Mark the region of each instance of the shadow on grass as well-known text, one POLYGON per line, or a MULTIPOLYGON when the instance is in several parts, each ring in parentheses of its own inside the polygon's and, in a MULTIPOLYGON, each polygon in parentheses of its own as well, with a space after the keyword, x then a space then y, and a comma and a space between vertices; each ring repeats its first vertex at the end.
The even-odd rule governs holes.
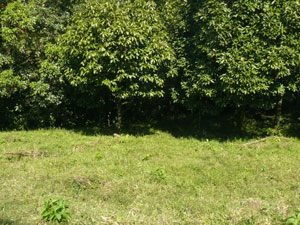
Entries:
POLYGON ((288 118, 284 118, 280 127, 277 131, 273 127, 273 120, 263 120, 258 118, 246 119, 243 122, 241 126, 234 117, 225 116, 217 118, 211 117, 206 117, 201 119, 185 118, 169 120, 165 120, 157 124, 156 128, 163 131, 167 132, 178 138, 183 137, 190 137, 202 140, 204 139, 223 141, 242 139, 244 140, 251 139, 260 138, 273 135, 282 135, 287 137, 291 137, 300 139, 300 125, 299 120, 288 118))
POLYGON ((243 129, 237 125, 234 121, 223 118, 218 118, 218 119, 207 117, 199 119, 185 117, 180 119, 170 119, 162 121, 156 124, 155 127, 159 130, 170 133, 173 136, 177 138, 195 138, 200 140, 204 140, 208 139, 211 140, 224 141, 240 139, 247 139, 254 138, 259 136, 263 136, 263 134, 250 132, 243 129))
POLYGON ((71 130, 75 132, 80 134, 89 136, 102 135, 113 136, 115 133, 120 134, 118 133, 138 136, 142 136, 154 134, 153 126, 149 124, 130 124, 123 128, 122 128, 121 132, 116 128, 112 126, 113 127, 103 127, 99 126, 91 127, 83 127, 71 128, 71 130))
POLYGON ((0 217, 0 225, 21 225, 21 223, 16 221, 12 221, 4 219, 1 219, 0 217))
POLYGON ((245 119, 241 126, 233 115, 224 114, 224 115, 217 117, 202 117, 200 121, 196 116, 185 116, 173 118, 169 117, 147 123, 127 123, 120 132, 113 126, 109 127, 101 126, 71 127, 67 128, 61 127, 62 129, 66 129, 73 132, 88 136, 92 136, 101 135, 112 136, 116 133, 126 135, 142 136, 154 134, 158 131, 165 132, 177 138, 194 138, 200 140, 206 140, 229 141, 242 139, 243 140, 253 139, 280 134, 287 137, 292 137, 300 139, 300 122, 298 118, 287 117, 283 119, 281 128, 278 132, 272 129, 273 121, 259 118, 251 118, 245 119))
MULTIPOLYGON (((154 134, 157 131, 166 132, 177 138, 195 138, 201 140, 207 140, 228 141, 241 139, 245 140, 249 139, 258 138, 274 135, 274 129, 272 129, 272 121, 253 119, 246 119, 243 124, 243 127, 239 126, 235 118, 231 116, 225 115, 225 116, 216 118, 214 117, 204 117, 200 120, 194 117, 170 118, 166 118, 146 124, 128 124, 122 129, 121 134, 127 135, 141 136, 154 134)), ((111 136, 115 133, 119 133, 117 129, 113 127, 109 128, 97 127, 87 127, 72 129, 74 132, 78 132, 84 135, 106 135, 111 136)), ((282 126, 282 130, 280 131, 284 136, 300 138, 300 124, 292 121, 290 121, 282 126)))

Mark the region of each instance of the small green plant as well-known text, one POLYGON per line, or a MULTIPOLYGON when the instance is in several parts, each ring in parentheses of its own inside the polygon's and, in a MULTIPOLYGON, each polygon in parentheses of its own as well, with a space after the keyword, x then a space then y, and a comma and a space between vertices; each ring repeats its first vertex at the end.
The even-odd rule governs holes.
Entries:
POLYGON ((151 171, 151 175, 153 180, 157 182, 162 182, 166 180, 167 176, 164 168, 160 167, 158 168, 157 168, 151 171))
POLYGON ((43 209, 41 212, 41 214, 44 220, 48 221, 61 223, 62 222, 66 222, 70 220, 70 212, 66 210, 69 208, 69 207, 66 201, 60 198, 56 199, 48 198, 50 199, 45 200, 43 209))
POLYGON ((152 154, 149 154, 145 155, 142 159, 142 161, 146 161, 150 159, 152 156, 152 154))
POLYGON ((288 225, 300 225, 300 211, 297 211, 297 212, 290 214, 289 215, 289 216, 285 224, 288 225))
POLYGON ((102 152, 98 152, 95 154, 95 158, 98 160, 100 160, 104 158, 104 154, 102 152))
POLYGON ((6 141, 5 140, 0 138, 0 144, 4 144, 6 141))
POLYGON ((256 218, 253 216, 249 217, 251 218, 245 218, 241 221, 237 224, 244 225, 252 225, 256 224, 256 218))

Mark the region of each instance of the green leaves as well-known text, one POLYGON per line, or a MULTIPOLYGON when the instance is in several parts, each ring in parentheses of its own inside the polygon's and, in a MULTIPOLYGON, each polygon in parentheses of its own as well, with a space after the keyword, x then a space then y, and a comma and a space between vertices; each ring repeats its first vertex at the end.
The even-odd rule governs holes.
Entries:
MULTIPOLYGON (((187 93, 204 97, 208 97, 223 102, 223 107, 229 104, 240 105, 244 105, 256 108, 265 108, 267 100, 272 109, 277 100, 276 96, 283 96, 288 92, 293 93, 297 89, 294 83, 299 83, 299 62, 298 58, 300 39, 296 40, 294 31, 298 29, 294 19, 299 17, 299 10, 291 7, 295 5, 297 1, 292 0, 288 1, 266 1, 262 2, 257 0, 245 1, 238 0, 231 3, 227 3, 222 1, 206 1, 195 16, 195 20, 197 24, 197 28, 195 32, 195 56, 197 56, 192 74, 186 81, 183 86, 187 93), (293 19, 285 14, 288 12, 294 15, 293 19), (214 96, 211 94, 213 89, 215 92, 214 96)), ((298 36, 299 32, 295 35, 298 36)))
MULTIPOLYGON (((41 121, 42 108, 60 105, 62 94, 60 83, 61 83, 57 76, 52 74, 46 77, 44 72, 54 70, 50 66, 47 70, 40 67, 44 65, 43 61, 46 60, 45 49, 45 45, 55 41, 55 35, 62 32, 64 28, 63 23, 68 19, 68 13, 60 11, 60 8, 54 4, 50 6, 41 0, 19 1, 11 1, 1 6, 0 23, 1 27, 0 46, 0 107, 7 110, 4 114, 11 118, 21 115, 25 118, 23 121, 27 121, 31 116, 35 117, 35 121, 41 121)), ((46 112, 47 119, 52 112, 46 112)), ((7 122, 13 125, 14 122, 7 122)))
POLYGON ((170 104, 183 104, 189 109, 200 111, 216 111, 229 106, 238 108, 242 107, 267 110, 272 110, 282 97, 284 101, 296 98, 299 93, 300 81, 299 77, 300 67, 300 34, 299 25, 300 19, 299 0, 272 0, 262 1, 256 0, 244 1, 240 0, 226 1, 138 0, 134 1, 128 0, 89 0, 85 1, 71 0, 62 2, 56 1, 30 0, 26 1, 7 1, 0 5, 0 30, 0 107, 5 110, 4 114, 11 118, 31 115, 35 118, 40 114, 47 118, 55 112, 60 116, 58 108, 72 116, 85 120, 81 113, 86 113, 86 109, 93 109, 98 118, 98 113, 107 115, 116 109, 115 104, 125 102, 134 105, 143 105, 142 101, 155 100, 155 105, 165 105, 168 109, 170 104))
POLYGON ((296 213, 292 214, 290 214, 288 219, 287 219, 285 224, 288 225, 299 225, 300 223, 300 213, 298 210, 296 213))
POLYGON ((14 76, 12 70, 5 70, 0 73, 0 98, 3 97, 9 98, 10 97, 15 93, 26 88, 26 84, 24 81, 23 82, 19 76, 14 76))
POLYGON ((127 99, 135 96, 148 97, 150 98, 163 96, 163 88, 166 75, 165 71, 168 69, 168 65, 173 59, 174 52, 168 43, 168 35, 155 9, 155 5, 153 2, 137 1, 123 1, 119 3, 118 1, 96 1, 90 0, 78 7, 72 19, 72 23, 67 29, 66 33, 59 37, 58 42, 57 50, 54 54, 61 56, 57 62, 60 66, 62 74, 74 85, 87 85, 94 82, 99 88, 106 86, 114 97, 120 99, 127 99))
POLYGON ((66 210, 69 208, 68 204, 64 200, 59 198, 57 199, 52 199, 50 198, 44 202, 44 206, 42 211, 41 212, 42 217, 47 221, 55 222, 59 222, 58 223, 70 221, 71 217, 70 216, 70 212, 66 210))

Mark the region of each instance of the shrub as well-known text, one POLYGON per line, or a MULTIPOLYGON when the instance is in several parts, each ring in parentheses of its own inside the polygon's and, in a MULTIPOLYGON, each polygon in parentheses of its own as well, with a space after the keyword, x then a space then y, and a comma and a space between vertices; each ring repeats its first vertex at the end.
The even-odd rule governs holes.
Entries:
POLYGON ((43 209, 41 212, 42 217, 47 221, 56 222, 60 222, 58 223, 65 222, 66 222, 70 220, 70 212, 66 210, 69 208, 67 202, 62 199, 58 198, 59 199, 54 199, 48 198, 50 199, 45 200, 43 209))

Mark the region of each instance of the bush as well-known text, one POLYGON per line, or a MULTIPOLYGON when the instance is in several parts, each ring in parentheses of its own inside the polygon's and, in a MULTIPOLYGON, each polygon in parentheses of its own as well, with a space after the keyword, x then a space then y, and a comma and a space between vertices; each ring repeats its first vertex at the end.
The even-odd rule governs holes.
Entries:
POLYGON ((58 199, 54 199, 48 198, 50 199, 45 200, 43 209, 41 212, 41 214, 44 220, 48 221, 61 223, 62 222, 66 222, 70 220, 70 212, 66 210, 69 208, 68 204, 64 200, 59 198, 58 199))

